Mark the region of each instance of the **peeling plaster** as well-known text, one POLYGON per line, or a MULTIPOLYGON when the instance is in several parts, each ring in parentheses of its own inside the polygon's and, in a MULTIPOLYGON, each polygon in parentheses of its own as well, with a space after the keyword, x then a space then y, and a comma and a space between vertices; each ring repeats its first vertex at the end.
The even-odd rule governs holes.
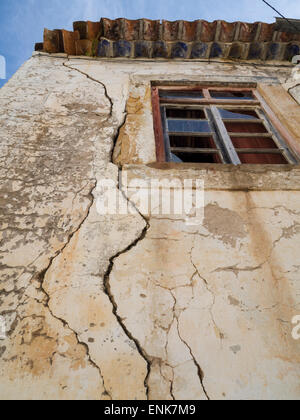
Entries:
MULTIPOLYGON (((3 380, 0 395, 11 399, 17 394, 25 398, 124 399, 212 400, 216 399, 289 398, 299 395, 299 345, 289 337, 288 320, 299 306, 298 249, 300 219, 298 210, 300 201, 297 169, 282 172, 274 168, 257 170, 213 169, 182 168, 180 176, 193 177, 202 173, 207 177, 205 218, 204 225, 190 228, 179 218, 144 217, 126 195, 119 182, 123 170, 129 170, 129 176, 178 175, 176 168, 122 166, 127 160, 114 161, 130 118, 142 114, 147 132, 149 143, 153 140, 151 112, 142 111, 150 107, 147 89, 154 67, 148 63, 135 63, 137 75, 129 63, 115 64, 36 56, 19 71, 0 93, 0 106, 11 108, 11 119, 3 124, 4 138, 0 175, 5 179, 3 201, 8 210, 3 226, 5 252, 0 293, 0 314, 5 316, 9 327, 8 336, 0 348, 0 370, 3 380), (95 202, 100 196, 96 185, 104 178, 114 180, 121 200, 128 202, 132 211, 130 215, 98 215, 95 202), (57 213, 58 230, 46 210, 53 204, 57 213), (27 121, 34 127, 28 134, 33 143, 22 141, 23 130, 28 130, 27 121), (23 101, 31 102, 28 91, 36 95, 32 111, 23 101), (42 154, 53 154, 53 163, 41 160, 42 154), (22 154, 28 152, 28 166, 22 167, 22 154), (27 243, 35 245, 35 256, 28 251, 27 243), (26 94, 19 102, 17 92, 24 89, 26 94), (14 199, 25 198, 14 207, 14 199), (139 91, 146 93, 141 104, 139 91), (21 348, 26 348, 24 358, 20 357, 21 348), (269 181, 265 192, 265 178, 269 181)), ((180 81, 184 76, 199 77, 206 68, 201 64, 197 70, 158 62, 154 72, 156 78, 164 78, 166 68, 180 81)), ((243 66, 243 78, 251 72, 263 74, 266 70, 243 66)), ((222 76, 222 65, 211 63, 212 72, 222 76)), ((151 163, 151 146, 140 161, 151 163)), ((269 77, 275 69, 267 69, 269 77)))

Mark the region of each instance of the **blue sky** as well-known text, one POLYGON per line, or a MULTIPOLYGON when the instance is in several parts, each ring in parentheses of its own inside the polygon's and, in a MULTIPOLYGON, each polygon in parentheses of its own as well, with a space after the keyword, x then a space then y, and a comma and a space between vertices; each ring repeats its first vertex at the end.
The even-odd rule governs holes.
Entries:
MULTIPOLYGON (((203 19, 210 20, 221 19, 229 21, 240 20, 250 22, 258 21, 273 22, 276 14, 260 0, 119 0, 0 0, 0 27, 1 31, 0 46, 0 55, 5 56, 7 68, 7 79, 11 77, 21 64, 31 56, 35 42, 42 42, 44 28, 53 29, 62 28, 71 30, 73 21, 80 20, 98 20, 102 17, 114 18, 123 17, 130 19, 142 18, 176 20, 181 19, 188 20, 203 19)), ((268 0, 271 4, 289 18, 300 18, 300 0, 268 0)), ((0 79, 0 87, 7 81, 0 79)))

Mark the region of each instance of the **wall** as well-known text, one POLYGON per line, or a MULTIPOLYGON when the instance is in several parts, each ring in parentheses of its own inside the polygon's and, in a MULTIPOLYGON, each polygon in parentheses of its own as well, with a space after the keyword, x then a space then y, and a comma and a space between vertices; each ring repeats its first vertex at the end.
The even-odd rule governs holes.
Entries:
MULTIPOLYGON (((1 203, 1 256, 0 313, 5 319, 8 337, 0 342, 0 399, 57 399, 288 399, 300 397, 299 376, 300 371, 299 342, 291 337, 291 318, 300 313, 298 248, 300 236, 300 170, 296 167, 224 167, 156 164, 150 95, 150 81, 257 81, 265 93, 278 88, 290 78, 291 67, 214 62, 97 60, 35 54, 0 91, 1 203), (143 180, 176 176, 180 179, 200 178, 205 180, 205 209, 203 225, 189 226, 179 218, 140 214, 133 201, 128 215, 100 215, 96 208, 103 195, 100 185, 103 179, 114 181, 114 191, 124 205, 129 200, 119 183, 119 173, 122 169, 129 177, 143 180)), ((293 126, 297 125, 300 117, 293 115, 293 126)), ((292 101, 286 92, 285 100, 292 101)))

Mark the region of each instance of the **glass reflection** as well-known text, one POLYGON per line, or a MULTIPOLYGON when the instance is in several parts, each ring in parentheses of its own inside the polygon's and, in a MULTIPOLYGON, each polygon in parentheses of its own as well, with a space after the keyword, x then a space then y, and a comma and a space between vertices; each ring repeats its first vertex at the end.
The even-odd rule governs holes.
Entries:
POLYGON ((168 131, 171 133, 210 133, 212 132, 209 124, 208 121, 190 120, 170 120, 169 118, 168 123, 168 131))
POLYGON ((255 119, 259 119, 255 111, 253 110, 245 111, 247 110, 237 110, 235 111, 231 110, 231 111, 224 109, 220 109, 221 108, 218 109, 223 119, 247 119, 251 120, 255 119))

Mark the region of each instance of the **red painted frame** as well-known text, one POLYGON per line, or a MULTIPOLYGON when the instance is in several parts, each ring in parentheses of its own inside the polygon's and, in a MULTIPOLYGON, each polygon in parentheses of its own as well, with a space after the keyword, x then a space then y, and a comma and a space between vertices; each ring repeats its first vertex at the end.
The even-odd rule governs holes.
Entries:
POLYGON ((166 162, 165 156, 164 135, 161 116, 160 107, 162 103, 190 104, 209 105, 216 105, 220 104, 233 105, 239 105, 260 106, 261 108, 269 118, 274 127, 284 139, 288 146, 300 156, 300 147, 288 131, 279 120, 275 114, 255 88, 244 87, 229 87, 200 86, 166 86, 152 86, 152 99, 153 119, 156 147, 156 152, 157 162, 166 162), (253 94, 254 100, 228 100, 212 98, 210 94, 209 90, 217 91, 250 92, 253 94), (202 99, 186 99, 182 98, 166 99, 159 97, 159 90, 178 91, 202 91, 204 98, 202 99))

